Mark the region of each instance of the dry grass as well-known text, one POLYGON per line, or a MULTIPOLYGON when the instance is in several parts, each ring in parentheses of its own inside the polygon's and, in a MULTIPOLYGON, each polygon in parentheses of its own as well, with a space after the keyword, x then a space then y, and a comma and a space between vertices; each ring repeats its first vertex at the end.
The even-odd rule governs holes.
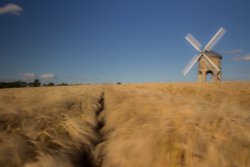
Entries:
POLYGON ((161 84, 137 84, 90 86, 63 87, 22 89, 10 89, 0 90, 0 166, 50 167, 59 166, 69 167, 73 166, 86 167, 100 166, 107 167, 175 167, 179 166, 188 167, 250 167, 250 82, 227 82, 214 84, 183 83, 161 84), (104 99, 104 111, 101 113, 102 107, 101 99, 104 99), (101 96, 104 91, 104 97, 101 96))
POLYGON ((64 167, 79 166, 90 166, 91 162, 90 155, 94 148, 94 143, 99 140, 95 132, 95 128, 97 123, 96 116, 96 112, 100 107, 98 102, 101 96, 102 88, 99 87, 83 86, 77 87, 65 87, 43 88, 10 89, 0 90, 0 167, 17 167, 21 166, 30 167, 45 167, 60 166, 64 167))
POLYGON ((196 167, 200 166, 205 167, 209 167, 250 166, 250 83, 198 84, 146 84, 114 86, 106 88, 105 99, 105 125, 103 129, 103 134, 106 134, 107 141, 98 146, 98 150, 97 155, 101 154, 104 155, 103 162, 103 166, 108 167, 127 167, 131 166, 142 167, 162 167, 168 166, 173 167, 177 166, 196 167))

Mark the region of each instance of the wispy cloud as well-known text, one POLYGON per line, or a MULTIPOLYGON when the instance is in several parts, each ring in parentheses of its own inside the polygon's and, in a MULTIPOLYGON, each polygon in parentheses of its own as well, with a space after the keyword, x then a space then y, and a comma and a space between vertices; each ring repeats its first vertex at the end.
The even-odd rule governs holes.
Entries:
POLYGON ((234 50, 230 50, 222 51, 222 53, 227 54, 234 55, 243 53, 243 49, 232 49, 234 50))
POLYGON ((250 61, 250 54, 244 54, 244 50, 242 49, 234 49, 232 50, 226 50, 222 51, 223 54, 227 54, 233 56, 232 60, 235 61, 250 61))
POLYGON ((23 80, 24 79, 32 79, 37 78, 37 75, 34 73, 23 73, 25 74, 21 74, 23 80))
POLYGON ((43 74, 39 76, 39 78, 44 79, 56 79, 57 78, 56 75, 52 74, 53 73, 49 73, 47 74, 43 74))
POLYGON ((8 4, 7 4, 1 7, 0 8, 0 14, 8 14, 21 15, 19 14, 23 11, 22 7, 19 6, 19 5, 12 3, 8 4))
POLYGON ((250 61, 250 54, 245 54, 247 55, 240 56, 236 56, 232 59, 235 61, 250 61))
POLYGON ((21 74, 22 78, 23 79, 28 80, 37 79, 35 78, 40 79, 57 79, 56 75, 51 73, 43 74, 40 75, 30 72, 29 73, 25 73, 21 74))

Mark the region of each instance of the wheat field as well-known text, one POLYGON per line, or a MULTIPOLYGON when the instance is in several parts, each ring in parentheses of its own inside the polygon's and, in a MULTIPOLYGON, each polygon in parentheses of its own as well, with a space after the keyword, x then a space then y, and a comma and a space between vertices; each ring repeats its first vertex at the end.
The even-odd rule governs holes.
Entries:
POLYGON ((239 167, 250 167, 250 82, 222 82, 220 83, 154 83, 111 85, 89 85, 10 89, 0 89, 0 167, 117 167, 239 167))

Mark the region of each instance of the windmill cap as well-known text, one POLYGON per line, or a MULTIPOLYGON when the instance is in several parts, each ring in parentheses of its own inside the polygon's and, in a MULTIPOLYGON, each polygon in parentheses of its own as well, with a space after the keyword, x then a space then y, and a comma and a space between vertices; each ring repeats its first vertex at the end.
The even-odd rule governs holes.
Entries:
POLYGON ((205 51, 206 55, 210 57, 215 57, 221 59, 222 59, 222 56, 219 54, 213 51, 205 51))

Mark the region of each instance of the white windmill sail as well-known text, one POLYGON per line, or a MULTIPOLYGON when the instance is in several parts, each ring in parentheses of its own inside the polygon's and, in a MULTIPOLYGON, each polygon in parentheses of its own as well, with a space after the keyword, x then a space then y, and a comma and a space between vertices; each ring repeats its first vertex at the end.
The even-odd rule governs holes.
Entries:
POLYGON ((206 52, 209 52, 221 38, 225 33, 227 31, 222 27, 221 27, 208 43, 203 50, 202 52, 201 47, 201 45, 198 40, 197 40, 190 34, 188 34, 185 38, 198 52, 199 50, 199 54, 195 55, 184 69, 183 72, 184 75, 188 75, 187 74, 191 69, 194 65, 199 59, 202 56, 204 56, 205 60, 212 66, 208 66, 213 68, 210 69, 213 69, 216 73, 220 71, 220 67, 219 69, 213 62, 206 54, 206 52))
POLYGON ((187 75, 187 74, 198 60, 200 58, 201 54, 197 55, 193 56, 193 57, 186 67, 185 67, 183 71, 183 75, 187 75))
POLYGON ((197 51, 201 52, 201 48, 200 50, 201 46, 201 45, 198 40, 197 40, 190 34, 188 34, 185 38, 197 51))
POLYGON ((222 26, 218 31, 208 43, 205 47, 204 50, 205 51, 210 51, 221 38, 225 33, 226 31, 222 26))

